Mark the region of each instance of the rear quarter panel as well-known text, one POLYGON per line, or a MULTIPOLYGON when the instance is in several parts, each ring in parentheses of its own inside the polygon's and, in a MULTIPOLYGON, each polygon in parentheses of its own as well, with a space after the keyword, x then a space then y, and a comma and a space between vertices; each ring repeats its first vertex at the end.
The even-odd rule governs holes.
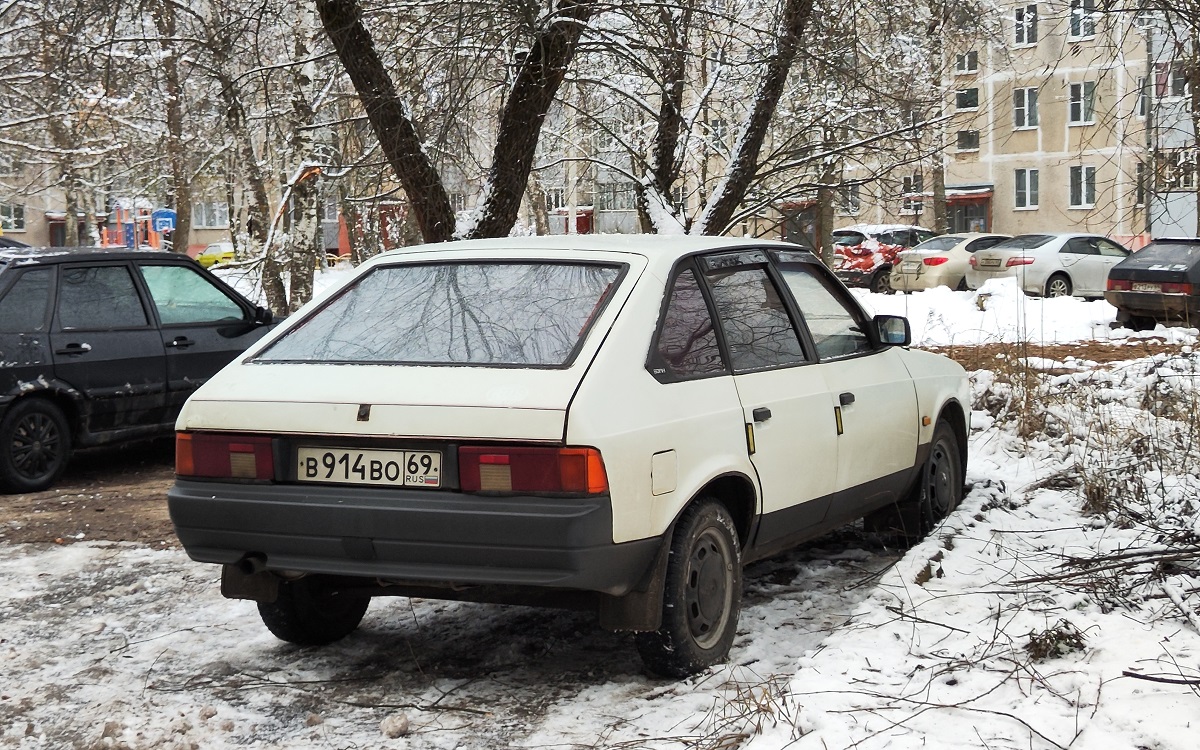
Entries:
POLYGON ((755 478, 747 450, 742 411, 731 375, 676 383, 660 384, 644 366, 664 295, 664 280, 647 272, 631 295, 577 391, 568 411, 566 444, 593 446, 602 452, 608 477, 614 512, 613 541, 618 543, 663 534, 686 503, 711 479, 734 472, 755 478), (658 453, 659 495, 652 493, 652 462, 658 453), (665 492, 663 481, 673 472, 674 481, 665 492))

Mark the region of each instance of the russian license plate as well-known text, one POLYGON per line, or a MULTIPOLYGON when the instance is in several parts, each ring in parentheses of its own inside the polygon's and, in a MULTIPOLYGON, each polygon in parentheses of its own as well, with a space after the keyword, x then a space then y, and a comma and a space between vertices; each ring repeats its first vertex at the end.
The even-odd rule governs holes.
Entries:
POLYGON ((1001 260, 998 258, 981 258, 979 261, 979 266, 984 267, 999 267, 1001 264, 1001 260))
POLYGON ((400 451, 323 447, 299 447, 297 451, 297 477, 298 481, 420 487, 435 488, 440 486, 441 453, 436 451, 400 451))
POLYGON ((921 264, 919 261, 909 261, 902 263, 901 268, 902 272, 914 274, 919 272, 921 264))
POLYGON ((1162 289, 1161 284, 1148 282, 1134 282, 1131 287, 1134 292, 1150 292, 1159 293, 1162 289))

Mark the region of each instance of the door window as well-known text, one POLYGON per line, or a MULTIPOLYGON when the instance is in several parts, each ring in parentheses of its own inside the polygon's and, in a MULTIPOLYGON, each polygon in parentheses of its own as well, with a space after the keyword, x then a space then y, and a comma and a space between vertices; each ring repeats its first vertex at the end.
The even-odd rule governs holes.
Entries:
POLYGON ((145 327, 148 321, 132 278, 126 265, 113 266, 64 267, 61 272, 58 296, 58 324, 64 329, 100 330, 119 328, 145 327))
POLYGON ((243 309, 199 272, 186 266, 170 265, 139 265, 139 269, 148 287, 162 325, 242 321, 246 317, 243 309))
POLYGON ((651 366, 653 373, 657 376, 669 373, 672 379, 687 379, 726 372, 726 365, 719 348, 711 316, 694 272, 686 269, 676 277, 662 322, 651 366))
POLYGON ((46 313, 49 301, 51 274, 50 268, 25 271, 12 286, 0 301, 0 332, 9 333, 32 333, 44 331, 46 327, 46 313))
POLYGON ((1098 255, 1099 252, 1095 238, 1074 238, 1068 241, 1067 245, 1063 248, 1063 252, 1084 255, 1098 255))
POLYGON ((1102 239, 1098 243, 1100 254, 1104 256, 1126 257, 1129 253, 1125 248, 1111 241, 1102 239))
POLYGON ((708 277, 732 364, 736 372, 800 363, 806 360, 799 338, 778 289, 763 267, 751 268, 742 267, 734 269, 718 269, 709 272, 708 277))
POLYGON ((872 345, 866 334, 865 321, 860 320, 860 315, 840 299, 825 282, 804 264, 794 264, 781 268, 784 278, 795 298, 815 343, 818 356, 823 360, 854 355, 872 350, 872 345))

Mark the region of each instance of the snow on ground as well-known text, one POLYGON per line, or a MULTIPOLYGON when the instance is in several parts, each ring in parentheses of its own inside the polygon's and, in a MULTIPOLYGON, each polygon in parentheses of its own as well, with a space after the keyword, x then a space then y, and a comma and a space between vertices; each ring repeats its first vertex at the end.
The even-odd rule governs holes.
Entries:
MULTIPOLYGON (((681 682, 646 677, 628 636, 603 632, 583 613, 402 599, 374 601, 361 630, 331 647, 306 650, 275 641, 259 623, 253 603, 221 599, 215 567, 192 563, 180 552, 98 542, 51 548, 0 544, 0 748, 648 748, 1139 748, 1173 750, 1193 747, 1200 714, 1200 553, 1197 356, 1184 344, 1178 352, 1102 366, 1080 360, 1013 362, 1014 372, 977 371, 966 500, 930 537, 902 556, 853 528, 750 568, 739 634, 729 664, 681 682)), ((1108 338, 1112 309, 1099 302, 1027 299, 999 287, 980 306, 977 294, 940 291, 862 299, 877 311, 909 314, 917 340, 927 344, 1108 338)), ((1157 336, 1194 344, 1196 332, 1171 328, 1157 336)))

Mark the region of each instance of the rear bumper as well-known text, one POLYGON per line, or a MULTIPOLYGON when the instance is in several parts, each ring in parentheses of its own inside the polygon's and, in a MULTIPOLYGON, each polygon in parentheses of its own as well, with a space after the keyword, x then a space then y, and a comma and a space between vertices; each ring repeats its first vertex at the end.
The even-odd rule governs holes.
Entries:
POLYGON ((1134 317, 1145 317, 1160 321, 1170 320, 1188 322, 1194 325, 1200 325, 1200 296, 1124 291, 1106 291, 1105 300, 1118 308, 1118 320, 1134 317))
POLYGON ((611 503, 607 496, 580 498, 494 497, 458 493, 374 488, 243 484, 178 480, 167 494, 170 515, 180 541, 192 560, 231 565, 251 556, 271 570, 376 578, 417 584, 508 585, 594 591, 618 596, 630 592, 642 581, 661 544, 659 537, 613 544, 611 503))
POLYGON ((863 271, 855 269, 837 269, 834 274, 847 286, 854 287, 867 287, 874 272, 875 271, 863 271))

